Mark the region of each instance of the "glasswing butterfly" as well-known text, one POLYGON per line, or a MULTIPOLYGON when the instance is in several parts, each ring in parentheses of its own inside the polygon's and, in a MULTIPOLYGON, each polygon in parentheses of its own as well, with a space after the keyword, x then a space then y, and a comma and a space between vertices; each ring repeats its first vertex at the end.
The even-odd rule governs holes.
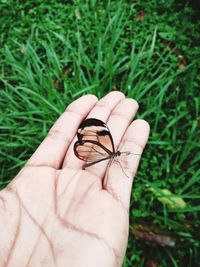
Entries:
POLYGON ((129 152, 120 152, 119 150, 115 150, 113 139, 108 127, 104 122, 98 119, 90 118, 83 121, 80 125, 77 132, 77 138, 79 140, 75 142, 74 147, 74 152, 77 157, 81 160, 85 161, 85 163, 82 167, 82 170, 90 166, 105 160, 113 160, 118 157, 122 154, 128 155, 132 154, 137 155, 141 155, 129 152))

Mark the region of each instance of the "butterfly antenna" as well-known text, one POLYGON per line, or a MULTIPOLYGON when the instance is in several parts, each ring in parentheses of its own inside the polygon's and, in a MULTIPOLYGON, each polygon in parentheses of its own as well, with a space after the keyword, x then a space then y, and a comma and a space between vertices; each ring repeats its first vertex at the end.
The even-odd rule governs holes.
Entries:
POLYGON ((141 154, 129 152, 121 152, 121 154, 124 154, 128 156, 129 155, 141 155, 141 154))

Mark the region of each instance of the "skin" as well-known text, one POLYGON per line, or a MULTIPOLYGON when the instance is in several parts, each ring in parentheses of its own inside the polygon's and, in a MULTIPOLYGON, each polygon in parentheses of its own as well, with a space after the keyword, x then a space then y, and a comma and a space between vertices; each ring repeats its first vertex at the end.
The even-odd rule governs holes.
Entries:
POLYGON ((133 179, 138 167, 140 155, 120 156, 117 160, 121 163, 115 162, 102 162, 83 170, 81 166, 85 163, 74 156, 73 145, 76 140, 76 132, 81 121, 87 117, 97 118, 106 122, 112 134, 116 148, 122 151, 129 151, 134 153, 141 154, 147 141, 149 133, 149 124, 142 120, 133 120, 138 108, 137 102, 132 99, 127 99, 121 92, 111 92, 98 101, 96 97, 92 95, 83 96, 68 106, 66 110, 55 123, 50 130, 48 135, 12 182, 5 189, 0 192, 0 267, 25 267, 55 266, 60 267, 65 266, 76 267, 121 266, 126 249, 128 237, 129 219, 129 205, 133 179))

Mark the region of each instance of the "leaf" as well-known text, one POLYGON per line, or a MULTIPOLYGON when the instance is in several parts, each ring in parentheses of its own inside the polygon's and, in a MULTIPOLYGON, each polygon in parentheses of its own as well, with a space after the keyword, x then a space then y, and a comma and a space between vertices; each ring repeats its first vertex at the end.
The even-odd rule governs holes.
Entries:
POLYGON ((177 196, 167 189, 159 189, 159 191, 154 190, 156 189, 151 188, 150 190, 154 193, 158 200, 159 201, 164 204, 170 209, 181 208, 179 209, 184 209, 186 207, 186 203, 182 198, 177 196))

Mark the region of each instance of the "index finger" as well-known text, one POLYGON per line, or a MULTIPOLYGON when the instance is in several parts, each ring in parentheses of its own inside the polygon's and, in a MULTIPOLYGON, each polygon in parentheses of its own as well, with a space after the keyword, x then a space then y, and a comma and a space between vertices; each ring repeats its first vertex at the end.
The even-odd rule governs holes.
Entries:
POLYGON ((73 102, 68 106, 66 110, 58 119, 52 127, 49 132, 47 136, 40 145, 35 152, 27 162, 26 166, 48 166, 57 169, 61 167, 63 160, 68 148, 76 134, 77 129, 82 120, 86 117, 97 101, 96 96, 92 95, 85 95, 73 102))

